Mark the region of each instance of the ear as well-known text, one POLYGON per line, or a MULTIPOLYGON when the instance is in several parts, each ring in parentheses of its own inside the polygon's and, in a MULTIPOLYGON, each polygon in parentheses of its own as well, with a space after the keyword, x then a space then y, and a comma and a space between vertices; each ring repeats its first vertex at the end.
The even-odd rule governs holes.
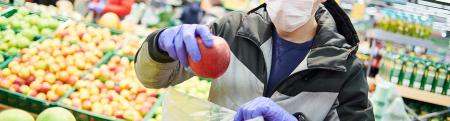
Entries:
POLYGON ((321 3, 323 3, 327 1, 328 0, 317 0, 321 3))

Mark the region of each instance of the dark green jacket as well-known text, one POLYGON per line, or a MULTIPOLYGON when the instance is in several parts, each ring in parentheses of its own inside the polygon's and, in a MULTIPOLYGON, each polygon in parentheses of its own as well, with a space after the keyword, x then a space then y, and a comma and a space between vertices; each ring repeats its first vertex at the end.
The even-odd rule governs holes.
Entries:
MULTIPOLYGON (((368 86, 362 64, 355 55, 358 43, 358 38, 347 16, 334 2, 327 2, 320 6, 315 17, 319 24, 316 35, 313 39, 313 45, 306 58, 295 68, 294 72, 273 90, 266 90, 266 85, 270 71, 272 51, 272 32, 274 28, 263 5, 247 13, 241 12, 232 12, 210 25, 212 33, 227 40, 231 50, 230 64, 225 74, 212 82, 209 99, 212 102, 236 111, 240 105, 257 97, 264 96, 269 97, 289 112, 293 114, 302 114, 308 119, 312 121, 330 120, 357 121, 374 120, 371 104, 368 99, 368 86), (275 92, 271 96, 270 91, 275 92)), ((189 70, 185 70, 179 62, 171 59, 166 53, 159 50, 156 43, 160 30, 149 35, 136 56, 136 70, 139 80, 148 88, 163 88, 180 83, 193 75, 189 70)))

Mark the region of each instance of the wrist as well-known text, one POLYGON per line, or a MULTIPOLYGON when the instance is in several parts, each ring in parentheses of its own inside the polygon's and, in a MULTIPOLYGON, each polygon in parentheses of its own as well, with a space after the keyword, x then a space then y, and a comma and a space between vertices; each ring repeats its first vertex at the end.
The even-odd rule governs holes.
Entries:
POLYGON ((161 33, 166 29, 162 29, 162 30, 157 31, 153 33, 147 38, 148 42, 149 52, 151 58, 156 61, 162 63, 166 63, 175 61, 168 55, 168 53, 160 48, 159 40, 161 33))

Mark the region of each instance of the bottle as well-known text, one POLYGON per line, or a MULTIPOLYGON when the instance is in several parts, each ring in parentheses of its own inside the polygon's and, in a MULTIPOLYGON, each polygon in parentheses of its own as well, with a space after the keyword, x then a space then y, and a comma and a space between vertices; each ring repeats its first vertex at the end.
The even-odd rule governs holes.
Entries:
POLYGON ((403 84, 401 85, 405 86, 409 86, 411 85, 412 87, 411 77, 413 74, 414 69, 416 64, 413 62, 415 61, 414 57, 410 57, 412 56, 408 57, 407 56, 407 60, 405 60, 405 71, 403 77, 403 84))
MULTIPOLYGON (((404 83, 403 84, 404 80, 407 66, 406 64, 408 60, 407 61, 407 56, 403 55, 400 57, 401 63, 401 67, 398 78, 398 82, 397 85, 403 85, 404 83)), ((410 81, 405 81, 406 83, 410 81)))
POLYGON ((447 65, 446 69, 447 67, 447 73, 445 79, 444 85, 442 87, 443 89, 441 94, 445 95, 450 96, 450 91, 449 93, 450 89, 449 91, 450 81, 450 65, 447 65))
POLYGON ((444 64, 440 63, 438 64, 437 65, 437 70, 436 68, 435 78, 433 82, 432 88, 432 92, 434 92, 440 94, 444 93, 443 90, 446 79, 447 73, 447 68, 444 64))
POLYGON ((403 62, 400 55, 394 55, 393 60, 394 60, 393 65, 394 68, 392 70, 390 76, 391 74, 390 79, 390 81, 395 84, 398 84, 399 80, 399 78, 398 78, 400 74, 403 64, 403 62))
POLYGON ((436 68, 434 63, 430 61, 427 61, 426 63, 426 67, 425 72, 423 76, 425 78, 422 78, 421 84, 421 88, 419 89, 427 91, 431 91, 432 87, 432 84, 435 77, 436 68))
POLYGON ((420 89, 420 87, 422 79, 425 76, 423 76, 425 72, 425 67, 426 69, 425 63, 423 59, 417 58, 415 64, 416 62, 416 66, 415 70, 416 72, 412 75, 411 80, 413 80, 414 81, 413 86, 413 88, 420 89))

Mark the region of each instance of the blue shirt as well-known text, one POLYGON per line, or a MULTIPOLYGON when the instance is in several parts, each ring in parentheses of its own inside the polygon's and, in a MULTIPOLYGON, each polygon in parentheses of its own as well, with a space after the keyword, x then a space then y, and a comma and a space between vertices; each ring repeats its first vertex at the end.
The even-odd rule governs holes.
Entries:
POLYGON ((267 88, 269 92, 270 96, 271 95, 273 94, 275 90, 273 90, 278 84, 287 78, 300 63, 306 56, 310 49, 312 44, 312 41, 308 41, 304 43, 296 43, 290 42, 279 37, 277 33, 275 31, 272 35, 273 44, 272 55, 272 60, 271 69, 268 82, 267 88))

